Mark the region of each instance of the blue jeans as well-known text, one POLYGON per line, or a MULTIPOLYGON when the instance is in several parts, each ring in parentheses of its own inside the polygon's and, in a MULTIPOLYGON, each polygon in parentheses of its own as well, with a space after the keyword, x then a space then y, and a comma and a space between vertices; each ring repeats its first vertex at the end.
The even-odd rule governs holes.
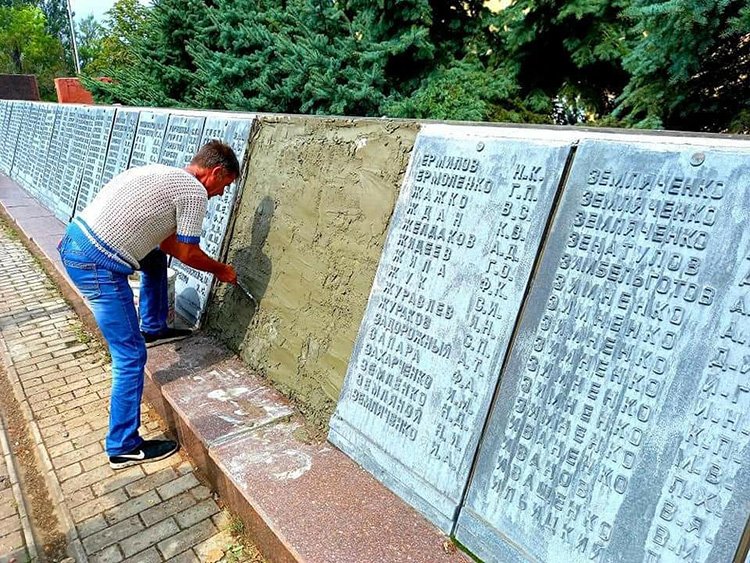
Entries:
POLYGON ((143 332, 154 334, 159 334, 168 328, 167 322, 168 314, 168 296, 167 255, 158 248, 150 252, 145 258, 140 261, 140 282, 139 305, 140 327, 143 332))
MULTIPOLYGON (((109 456, 126 453, 138 447, 143 441, 138 432, 140 420, 146 358, 146 348, 139 324, 127 275, 110 271, 95 264, 83 254, 75 241, 65 236, 58 247, 64 265, 69 276, 84 297, 88 300, 97 323, 108 344, 112 362, 112 385, 110 403, 109 430, 106 439, 106 449, 109 456)), ((166 327, 167 309, 166 268, 166 256, 158 249, 151 258, 146 263, 142 278, 140 309, 144 314, 149 329, 166 327), (163 274, 158 273, 163 264, 163 274)))

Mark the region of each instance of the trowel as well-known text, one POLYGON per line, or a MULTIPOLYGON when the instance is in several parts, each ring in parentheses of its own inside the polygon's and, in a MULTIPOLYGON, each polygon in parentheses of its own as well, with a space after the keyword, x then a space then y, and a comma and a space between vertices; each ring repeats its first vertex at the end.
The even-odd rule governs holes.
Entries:
POLYGON ((258 302, 256 299, 246 286, 238 279, 237 282, 237 287, 251 300, 257 310, 258 307, 258 302))

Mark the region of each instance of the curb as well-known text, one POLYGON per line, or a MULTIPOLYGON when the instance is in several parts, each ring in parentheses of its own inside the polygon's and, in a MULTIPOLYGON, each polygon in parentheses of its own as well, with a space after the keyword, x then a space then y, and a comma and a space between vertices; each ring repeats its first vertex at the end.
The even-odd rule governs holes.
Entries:
POLYGON ((29 516, 29 511, 26 504, 26 500, 21 491, 17 467, 16 469, 15 460, 10 447, 10 441, 4 421, 0 417, 0 449, 4 457, 10 480, 13 493, 20 519, 26 547, 26 552, 30 561, 38 561, 38 553, 36 539, 34 536, 29 516))
POLYGON ((79 563, 88 563, 88 558, 84 550, 75 525, 69 510, 66 505, 61 487, 40 432, 22 388, 9 354, 5 341, 0 339, 0 350, 9 380, 33 440, 46 484, 57 515, 68 545, 68 553, 79 563))

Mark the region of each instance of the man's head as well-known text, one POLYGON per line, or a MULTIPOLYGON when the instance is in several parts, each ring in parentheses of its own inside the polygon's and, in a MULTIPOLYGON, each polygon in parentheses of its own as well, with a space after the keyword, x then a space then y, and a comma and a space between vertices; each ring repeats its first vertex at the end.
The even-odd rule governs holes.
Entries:
POLYGON ((230 146, 217 140, 213 140, 203 146, 193 158, 191 162, 186 168, 189 172, 193 174, 206 189, 209 197, 222 195, 226 187, 234 181, 240 174, 239 164, 236 155, 230 146))

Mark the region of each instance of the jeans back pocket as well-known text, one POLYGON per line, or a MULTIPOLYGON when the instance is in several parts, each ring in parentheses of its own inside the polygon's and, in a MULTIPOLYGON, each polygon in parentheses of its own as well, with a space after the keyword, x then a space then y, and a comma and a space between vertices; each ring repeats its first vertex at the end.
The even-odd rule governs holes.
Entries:
POLYGON ((88 299, 95 299, 101 295, 101 289, 99 283, 99 278, 96 264, 89 262, 80 262, 70 259, 71 258, 63 254, 62 261, 69 276, 82 295, 88 299))

